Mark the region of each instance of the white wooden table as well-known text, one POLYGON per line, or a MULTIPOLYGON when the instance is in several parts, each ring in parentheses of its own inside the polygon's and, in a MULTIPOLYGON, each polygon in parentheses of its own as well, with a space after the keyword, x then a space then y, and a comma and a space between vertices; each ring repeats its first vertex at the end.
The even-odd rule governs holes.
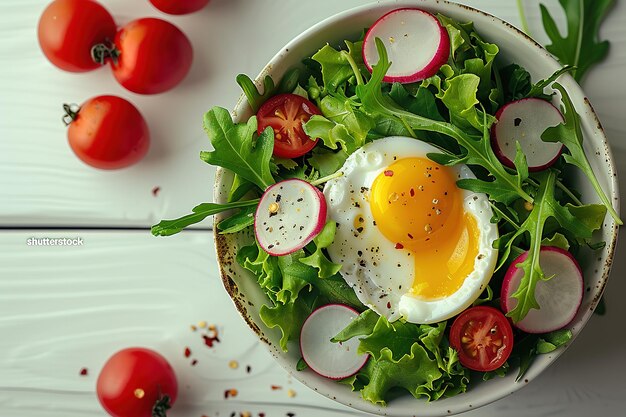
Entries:
MULTIPOLYGON (((142 97, 121 89, 105 69, 79 75, 60 72, 44 60, 36 41, 36 21, 48 0, 0 0, 0 241, 0 417, 106 416, 96 400, 94 388, 98 371, 108 356, 120 348, 136 345, 154 347, 174 364, 182 390, 171 417, 229 416, 245 412, 275 416, 325 416, 362 415, 310 391, 278 367, 241 320, 218 280, 210 230, 205 227, 162 240, 151 237, 147 228, 161 218, 183 215, 196 203, 211 200, 213 170, 198 159, 198 152, 208 146, 200 124, 203 112, 214 105, 232 108, 240 92, 234 80, 240 71, 254 76, 277 50, 292 37, 322 19, 366 1, 214 0, 203 12, 183 17, 167 17, 151 7, 147 0, 101 0, 120 24, 142 16, 165 17, 183 28, 194 44, 196 55, 190 76, 175 90, 158 96, 142 97), (153 145, 146 159, 132 168, 116 172, 101 172, 85 166, 69 151, 60 119, 62 102, 80 102, 103 92, 128 97, 141 108, 153 133, 153 145), (217 325, 222 339, 212 349, 203 344, 201 329, 192 332, 190 325, 203 321, 217 325), (37 247, 26 244, 30 237, 82 238, 82 246, 37 247), (224 399, 224 390, 237 389, 237 397, 224 399), (228 366, 234 359, 240 365, 235 370, 228 366), (184 356, 185 348, 192 350, 189 359, 184 356)), ((626 292, 626 247, 619 247, 613 273, 606 292, 607 316, 595 316, 569 350, 549 370, 523 390, 466 416, 623 416, 626 403, 626 366, 624 322, 626 305, 621 298, 626 292)), ((609 59, 593 70, 583 84, 607 131, 622 175, 626 174, 626 142, 623 116, 626 86, 621 75, 626 64, 626 6, 620 1, 602 28, 602 36, 613 42, 609 59)), ((518 25, 519 20, 514 0, 464 1, 518 25)), ((532 33, 541 42, 546 41, 540 25, 537 0, 525 2, 532 33)), ((544 1, 558 14, 557 0, 544 1)))

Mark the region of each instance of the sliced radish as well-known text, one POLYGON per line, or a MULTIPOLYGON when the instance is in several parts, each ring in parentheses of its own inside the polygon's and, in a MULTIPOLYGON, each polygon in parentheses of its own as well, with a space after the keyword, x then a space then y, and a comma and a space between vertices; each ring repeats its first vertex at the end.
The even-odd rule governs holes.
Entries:
POLYGON ((434 75, 447 60, 450 52, 450 42, 448 32, 439 22, 435 16, 422 10, 413 8, 400 8, 392 11, 384 15, 375 22, 367 32, 364 39, 362 53, 364 62, 368 70, 372 71, 372 67, 379 61, 379 55, 376 47, 375 38, 380 38, 386 48, 391 64, 389 69, 383 80, 389 82, 410 83, 420 81, 434 75))
POLYGON ((342 304, 330 304, 320 307, 311 313, 302 326, 300 337, 300 348, 303 359, 313 371, 325 377, 336 380, 346 378, 355 374, 364 366, 370 355, 357 353, 359 338, 353 338, 344 342, 334 343, 330 340, 360 315, 358 312, 350 307, 342 304))
POLYGON ((562 150, 562 143, 544 142, 540 137, 547 128, 555 126, 563 122, 563 117, 559 110, 549 102, 538 98, 527 98, 508 103, 499 109, 495 116, 498 121, 492 127, 492 145, 495 153, 504 165, 513 168, 516 151, 516 142, 520 143, 521 148, 527 159, 529 171, 536 172, 546 169, 558 159, 562 150))
MULTIPOLYGON (((536 309, 531 309, 524 319, 514 324, 519 329, 529 333, 545 333, 559 329, 569 324, 575 316, 581 304, 583 295, 583 277, 581 269, 575 258, 567 251, 557 247, 541 246, 539 262, 546 277, 553 276, 550 280, 538 282, 535 289, 535 296, 540 308, 536 309)), ((515 267, 527 258, 529 252, 525 252, 516 259, 507 270, 503 282, 501 294, 502 309, 507 313, 517 306, 518 300, 511 296, 518 288, 524 273, 522 269, 515 267)))
POLYGON ((254 227, 257 241, 262 248, 271 255, 278 256, 288 254, 300 249, 310 242, 323 228, 326 222, 327 210, 326 200, 322 192, 307 182, 299 179, 288 179, 275 184, 268 188, 261 198, 255 214, 254 227))

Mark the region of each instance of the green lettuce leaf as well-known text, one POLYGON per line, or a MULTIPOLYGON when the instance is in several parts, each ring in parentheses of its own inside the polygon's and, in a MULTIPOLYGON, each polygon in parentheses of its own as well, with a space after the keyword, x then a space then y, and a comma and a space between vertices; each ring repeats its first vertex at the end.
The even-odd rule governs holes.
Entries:
POLYGON ((491 147, 488 131, 485 131, 482 138, 478 139, 465 133, 462 129, 452 124, 433 120, 416 115, 403 109, 388 96, 383 94, 381 90, 382 80, 390 65, 388 60, 386 50, 381 40, 377 39, 377 44, 380 60, 374 67, 371 79, 367 84, 358 86, 356 91, 362 103, 361 109, 372 117, 380 117, 401 122, 415 136, 412 130, 420 130, 441 133, 453 138, 466 150, 467 154, 457 159, 455 163, 463 163, 484 166, 492 177, 494 181, 467 180, 463 183, 459 183, 459 187, 470 186, 473 191, 484 192, 488 193, 492 199, 500 201, 506 204, 520 197, 532 203, 532 197, 519 185, 520 181, 517 175, 509 173, 495 155, 491 147))
POLYGON ((328 278, 338 273, 341 268, 342 264, 336 264, 329 260, 322 250, 328 247, 333 242, 336 230, 336 223, 333 221, 328 221, 321 232, 313 240, 313 244, 316 248, 311 255, 298 259, 302 263, 318 269, 320 278, 328 278))

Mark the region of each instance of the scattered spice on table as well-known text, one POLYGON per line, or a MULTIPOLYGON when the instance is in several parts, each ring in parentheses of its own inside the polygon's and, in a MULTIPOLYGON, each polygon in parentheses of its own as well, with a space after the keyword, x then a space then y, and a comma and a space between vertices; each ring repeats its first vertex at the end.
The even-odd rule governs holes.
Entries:
POLYGON ((271 389, 274 390, 281 390, 282 388, 282 386, 275 385, 271 385, 271 389))
POLYGON ((296 391, 292 389, 289 389, 287 392, 288 397, 292 398, 296 396, 296 391))
POLYGON ((185 347, 184 354, 185 357, 188 358, 190 357, 191 353, 191 351, 189 347, 185 347))
POLYGON ((239 367, 239 363, 235 360, 230 360, 228 366, 232 369, 237 369, 239 367))
POLYGON ((236 397, 238 395, 238 391, 235 389, 227 389, 229 390, 225 390, 224 394, 224 398, 236 397))
POLYGON ((152 195, 155 197, 157 197, 158 194, 161 188, 162 187, 156 186, 152 189, 152 195))
POLYGON ((252 368, 250 367, 252 366, 248 365, 246 367, 246 373, 250 373, 252 368))
POLYGON ((87 376, 88 374, 88 369, 84 367, 82 369, 81 367, 79 374, 82 376, 87 376))
POLYGON ((196 366, 198 362, 198 360, 197 359, 193 359, 191 362, 191 366, 196 366))

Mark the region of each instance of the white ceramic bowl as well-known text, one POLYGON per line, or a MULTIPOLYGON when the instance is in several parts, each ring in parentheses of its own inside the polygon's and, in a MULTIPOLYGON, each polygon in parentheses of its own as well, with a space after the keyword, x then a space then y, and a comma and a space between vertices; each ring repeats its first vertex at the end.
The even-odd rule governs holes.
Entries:
MULTIPOLYGON (((287 354, 279 349, 280 330, 268 329, 259 318, 258 311, 268 300, 254 279, 235 262, 235 255, 241 244, 250 244, 253 240, 252 234, 222 235, 215 233, 216 247, 223 283, 243 318, 275 357, 278 363, 304 384, 330 398, 357 409, 382 415, 399 416, 436 416, 453 414, 476 408, 511 394, 535 378, 564 352, 566 345, 552 353, 538 356, 526 374, 523 381, 515 382, 517 370, 512 370, 507 377, 472 384, 467 392, 454 397, 427 403, 407 395, 393 400, 385 407, 379 407, 363 400, 358 392, 352 392, 346 387, 321 377, 308 370, 298 372, 295 368, 300 355, 297 345, 293 344, 287 354)), ((401 7, 418 7, 434 13, 439 12, 461 21, 472 20, 483 38, 498 44, 500 62, 515 62, 525 67, 536 81, 546 77, 561 67, 546 50, 511 25, 493 16, 463 5, 433 0, 412 0, 368 5, 344 12, 323 21, 304 32, 286 45, 266 66, 256 79, 260 81, 267 73, 277 80, 289 68, 300 64, 301 59, 314 53, 326 43, 339 44, 345 39, 356 39, 363 28, 368 27, 379 17, 389 11, 401 7)), ((564 76, 559 80, 569 93, 582 119, 586 152, 603 188, 617 209, 619 204, 616 172, 610 150, 600 124, 591 105, 578 85, 570 76, 564 76)), ((586 289, 581 307, 570 327, 574 335, 578 335, 590 317, 606 285, 617 237, 617 224, 608 215, 597 237, 607 241, 606 247, 596 253, 586 252, 581 260, 586 284, 586 289)), ((232 173, 218 168, 215 186, 215 202, 224 202, 232 181, 232 173)), ((595 193, 584 177, 580 176, 574 179, 586 202, 596 201, 595 193)), ((232 113, 237 122, 245 121, 252 113, 243 96, 232 113)), ((216 216, 216 221, 222 220, 223 216, 216 216)))

